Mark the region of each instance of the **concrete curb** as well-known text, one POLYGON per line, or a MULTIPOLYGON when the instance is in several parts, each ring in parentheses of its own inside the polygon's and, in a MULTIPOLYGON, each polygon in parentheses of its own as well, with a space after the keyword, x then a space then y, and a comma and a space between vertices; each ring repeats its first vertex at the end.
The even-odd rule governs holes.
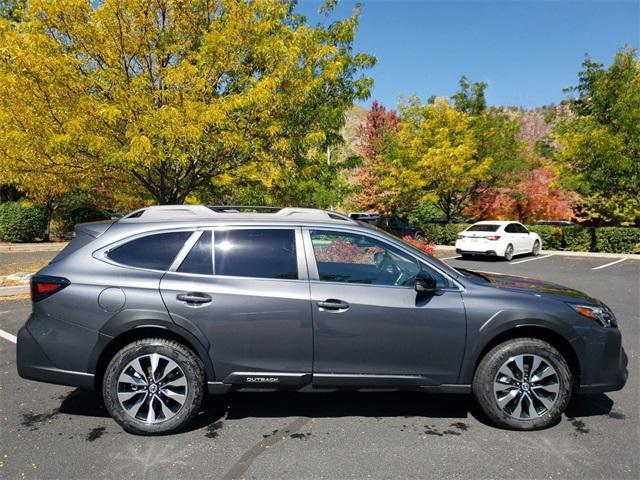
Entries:
POLYGON ((49 243, 37 243, 15 244, 10 244, 0 245, 0 253, 24 252, 41 251, 59 251, 63 249, 69 242, 51 242, 49 243))
MULTIPOLYGON (((551 255, 575 257, 600 258, 627 258, 629 259, 640 260, 640 254, 609 253, 589 252, 559 251, 547 250, 542 250, 540 255, 551 255)), ((451 252, 455 253, 455 247, 446 245, 437 245, 435 250, 448 253, 451 252)))
POLYGON ((0 297, 17 295, 29 293, 29 285, 17 285, 19 286, 0 287, 0 297))

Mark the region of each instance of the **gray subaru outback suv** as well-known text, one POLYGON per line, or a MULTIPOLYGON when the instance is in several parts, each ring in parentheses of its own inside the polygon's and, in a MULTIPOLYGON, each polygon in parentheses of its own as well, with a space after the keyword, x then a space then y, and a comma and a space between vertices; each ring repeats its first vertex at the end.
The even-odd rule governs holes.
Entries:
POLYGON ((182 429, 199 410, 205 393, 218 394, 236 390, 414 389, 428 392, 473 393, 484 413, 498 426, 524 430, 542 428, 558 420, 573 392, 592 393, 621 389, 627 381, 627 363, 615 317, 607 306, 583 293, 552 283, 523 278, 455 269, 376 228, 324 210, 253 208, 251 214, 238 207, 164 206, 141 209, 113 223, 79 224, 74 240, 31 280, 33 312, 18 336, 17 363, 20 376, 28 379, 101 390, 107 410, 126 431, 143 434, 162 434, 182 429))

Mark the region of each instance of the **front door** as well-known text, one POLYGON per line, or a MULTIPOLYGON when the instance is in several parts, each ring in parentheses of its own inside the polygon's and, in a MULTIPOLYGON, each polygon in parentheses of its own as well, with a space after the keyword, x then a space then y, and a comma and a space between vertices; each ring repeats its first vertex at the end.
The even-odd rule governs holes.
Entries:
POLYGON ((315 385, 356 385, 378 387, 413 384, 418 385, 437 385, 456 382, 463 355, 466 329, 465 313, 460 290, 451 279, 431 266, 376 236, 343 230, 320 229, 304 231, 309 269, 314 331, 314 352, 313 381, 315 385), (414 278, 421 269, 435 277, 441 290, 441 295, 418 294, 414 288, 414 278))
POLYGON ((256 228, 206 229, 182 261, 162 278, 160 287, 163 299, 170 313, 176 321, 182 318, 195 325, 206 337, 210 343, 210 352, 217 381, 255 387, 301 384, 310 379, 312 364, 312 329, 307 276, 300 229, 291 228, 256 228))

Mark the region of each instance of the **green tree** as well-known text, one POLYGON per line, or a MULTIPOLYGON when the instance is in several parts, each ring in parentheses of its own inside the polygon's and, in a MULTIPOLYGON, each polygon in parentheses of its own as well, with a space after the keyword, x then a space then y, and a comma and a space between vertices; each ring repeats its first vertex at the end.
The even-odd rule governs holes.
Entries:
POLYGON ((451 98, 456 109, 461 111, 470 115, 479 115, 485 113, 487 108, 485 94, 488 84, 483 82, 470 82, 465 75, 462 75, 459 80, 459 90, 453 94, 451 98))
POLYGON ((432 201, 443 211, 448 221, 460 214, 469 198, 489 177, 489 171, 493 161, 491 157, 478 155, 479 147, 472 123, 471 116, 454 108, 443 98, 423 106, 417 97, 413 96, 408 102, 400 105, 400 121, 397 135, 385 161, 377 172, 383 188, 387 192, 387 202, 404 210, 410 210, 422 203, 432 201))
POLYGON ((504 112, 497 108, 489 108, 486 103, 485 91, 488 85, 483 82, 470 82, 465 75, 459 79, 459 90, 452 95, 453 104, 456 109, 469 115, 472 128, 477 141, 478 149, 476 154, 478 159, 489 157, 493 160, 488 179, 479 188, 477 194, 481 194, 485 188, 504 186, 513 184, 514 177, 523 177, 531 168, 531 159, 525 154, 525 143, 517 138, 520 130, 518 119, 510 119, 504 112))
POLYGON ((611 66, 607 69, 587 58, 580 73, 578 86, 568 90, 576 95, 570 102, 571 115, 566 117, 555 129, 553 136, 560 146, 556 156, 562 171, 562 177, 567 187, 578 192, 582 196, 581 211, 597 221, 627 225, 633 224, 640 225, 640 63, 635 49, 623 49, 617 53, 611 66))
MULTIPOLYGON (((57 178, 63 187, 87 181, 86 175, 96 176, 116 189, 143 190, 158 203, 182 203, 195 190, 248 165, 256 172, 273 171, 264 165, 295 163, 315 149, 321 151, 339 142, 345 111, 355 100, 366 98, 372 81, 359 72, 375 63, 371 56, 351 51, 358 23, 359 9, 346 19, 311 26, 294 11, 295 2, 280 0, 106 0, 100 3, 83 0, 32 0, 21 22, 0 19, 0 154, 4 172, 19 185, 36 184, 45 178, 57 178)), ((322 10, 330 12, 337 2, 325 2, 322 10)))

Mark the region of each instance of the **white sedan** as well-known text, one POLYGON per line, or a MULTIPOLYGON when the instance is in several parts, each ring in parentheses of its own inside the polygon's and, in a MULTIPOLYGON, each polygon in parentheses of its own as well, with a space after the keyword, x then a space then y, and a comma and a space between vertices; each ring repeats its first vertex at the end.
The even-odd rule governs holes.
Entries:
POLYGON ((463 231, 457 236, 456 247, 456 252, 464 257, 475 255, 500 256, 510 261, 514 255, 525 254, 531 254, 535 256, 539 254, 542 246, 541 240, 538 234, 530 231, 520 223, 512 221, 482 221, 474 224, 463 231))

